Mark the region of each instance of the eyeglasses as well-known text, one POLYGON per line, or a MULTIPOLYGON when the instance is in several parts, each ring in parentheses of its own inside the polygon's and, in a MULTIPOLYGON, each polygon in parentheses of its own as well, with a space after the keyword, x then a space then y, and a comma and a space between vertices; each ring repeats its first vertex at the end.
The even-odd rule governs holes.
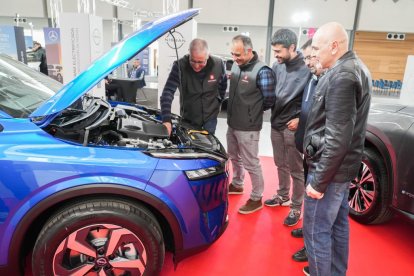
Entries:
POLYGON ((196 61, 191 59, 188 61, 192 64, 197 65, 205 65, 207 62, 207 60, 201 61, 196 61))
POLYGON ((302 59, 306 62, 307 61, 309 61, 313 58, 315 58, 315 56, 306 56, 302 59))

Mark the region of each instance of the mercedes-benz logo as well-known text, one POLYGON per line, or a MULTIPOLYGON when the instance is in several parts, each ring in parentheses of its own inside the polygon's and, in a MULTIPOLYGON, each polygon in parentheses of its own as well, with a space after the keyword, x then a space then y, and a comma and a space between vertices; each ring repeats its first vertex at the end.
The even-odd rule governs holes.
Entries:
POLYGON ((49 40, 53 42, 54 41, 58 40, 58 36, 59 37, 57 32, 53 30, 51 30, 50 32, 49 30, 48 36, 49 40))
POLYGON ((185 41, 185 40, 182 34, 176 31, 173 33, 174 37, 171 34, 168 34, 165 39, 165 40, 170 48, 175 49, 175 45, 176 43, 176 48, 178 49, 180 48, 184 45, 185 41), (174 43, 174 39, 175 37, 175 44, 174 43))
POLYGON ((96 261, 96 263, 98 266, 102 266, 101 267, 106 265, 107 263, 107 262, 106 258, 102 257, 100 259, 99 257, 96 261))

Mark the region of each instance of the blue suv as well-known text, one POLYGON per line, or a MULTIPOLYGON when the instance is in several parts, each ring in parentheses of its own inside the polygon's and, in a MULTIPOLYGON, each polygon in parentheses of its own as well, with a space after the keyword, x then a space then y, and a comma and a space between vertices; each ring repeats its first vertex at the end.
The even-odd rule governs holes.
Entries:
POLYGON ((171 137, 160 120, 160 111, 141 106, 122 103, 111 103, 85 94, 107 75, 164 34, 194 17, 199 11, 195 9, 168 16, 147 24, 120 42, 65 86, 0 53, 0 271, 5 275, 21 275, 30 270, 32 275, 157 275, 163 266, 165 250, 173 252, 175 262, 205 248, 217 239, 226 228, 228 203, 227 191, 228 181, 227 154, 216 137, 202 131, 187 128, 181 124, 179 116, 174 117, 174 129, 171 137))

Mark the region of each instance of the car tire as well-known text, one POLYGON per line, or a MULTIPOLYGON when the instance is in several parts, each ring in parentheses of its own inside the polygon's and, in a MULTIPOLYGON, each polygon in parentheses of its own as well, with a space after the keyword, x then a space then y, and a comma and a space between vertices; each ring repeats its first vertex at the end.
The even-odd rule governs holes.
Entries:
POLYGON ((156 219, 145 207, 123 200, 101 198, 73 203, 65 207, 50 218, 41 230, 33 250, 32 265, 33 275, 73 275, 74 271, 78 275, 159 275, 164 259, 164 244, 161 229, 156 219))
POLYGON ((392 191, 388 179, 387 170, 381 156, 372 148, 365 148, 360 170, 355 180, 351 182, 349 196, 348 200, 350 208, 350 217, 351 217, 358 222, 365 224, 377 224, 385 222, 391 218, 393 213, 389 206, 392 191))

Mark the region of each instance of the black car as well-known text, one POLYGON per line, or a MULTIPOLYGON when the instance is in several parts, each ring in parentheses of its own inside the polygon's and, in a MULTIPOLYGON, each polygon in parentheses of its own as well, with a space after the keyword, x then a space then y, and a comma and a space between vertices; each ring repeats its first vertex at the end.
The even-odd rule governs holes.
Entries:
POLYGON ((365 147, 363 159, 358 177, 351 184, 349 199, 350 212, 350 216, 358 222, 366 224, 376 224, 385 222, 390 219, 395 210, 413 219, 414 219, 414 163, 413 159, 414 153, 414 106, 409 106, 385 104, 376 104, 372 104, 368 120, 365 147))

